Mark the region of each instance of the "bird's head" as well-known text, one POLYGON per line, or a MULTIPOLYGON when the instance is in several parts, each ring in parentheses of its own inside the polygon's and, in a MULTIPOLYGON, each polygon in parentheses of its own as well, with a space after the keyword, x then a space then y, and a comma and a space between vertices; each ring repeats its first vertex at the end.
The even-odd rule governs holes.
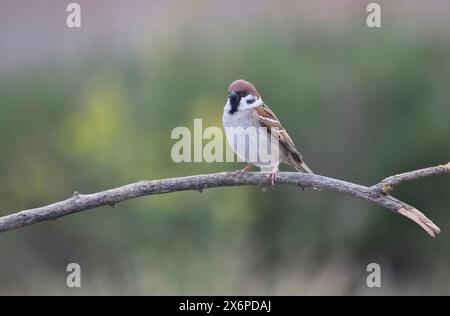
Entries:
POLYGON ((225 111, 230 112, 228 113, 233 114, 238 111, 244 111, 261 105, 262 101, 260 96, 253 84, 249 82, 242 79, 240 79, 231 83, 228 90, 228 99, 225 107, 225 111))

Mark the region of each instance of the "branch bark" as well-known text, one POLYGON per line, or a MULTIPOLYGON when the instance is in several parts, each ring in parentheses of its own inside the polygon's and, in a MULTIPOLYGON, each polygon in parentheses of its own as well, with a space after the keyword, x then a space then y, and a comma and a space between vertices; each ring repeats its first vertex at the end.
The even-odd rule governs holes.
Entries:
MULTIPOLYGON (((232 172, 224 172, 220 173, 208 174, 157 180, 146 180, 91 194, 80 194, 76 192, 71 198, 52 204, 11 214, 0 218, 0 233, 48 220, 53 220, 71 214, 106 205, 112 206, 127 200, 143 196, 190 190, 202 191, 206 188, 251 185, 266 185, 267 174, 251 172, 239 174, 232 172)), ((301 187, 315 188, 345 194, 363 199, 407 217, 418 224, 432 237, 440 233, 440 229, 419 210, 394 197, 388 193, 396 185, 402 182, 445 173, 450 173, 450 161, 448 164, 407 172, 389 177, 370 187, 328 177, 295 172, 280 172, 277 176, 277 184, 296 185, 301 187)))

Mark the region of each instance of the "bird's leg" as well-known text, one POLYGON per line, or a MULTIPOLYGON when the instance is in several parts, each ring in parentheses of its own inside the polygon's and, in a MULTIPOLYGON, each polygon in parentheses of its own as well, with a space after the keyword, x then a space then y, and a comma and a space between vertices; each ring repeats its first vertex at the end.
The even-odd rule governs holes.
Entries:
POLYGON ((254 166, 254 165, 250 163, 242 169, 235 171, 236 174, 241 174, 247 172, 253 168, 254 166))
POLYGON ((269 176, 267 180, 267 182, 271 184, 273 186, 275 185, 276 179, 276 171, 274 172, 272 172, 269 176))
POLYGON ((266 182, 269 183, 273 186, 275 185, 276 179, 276 175, 278 171, 278 167, 274 167, 276 168, 272 169, 270 174, 266 182))

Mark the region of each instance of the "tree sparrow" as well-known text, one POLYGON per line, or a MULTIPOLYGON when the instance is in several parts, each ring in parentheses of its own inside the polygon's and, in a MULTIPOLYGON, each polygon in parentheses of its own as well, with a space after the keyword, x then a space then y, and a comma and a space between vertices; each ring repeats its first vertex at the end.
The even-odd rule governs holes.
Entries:
POLYGON ((223 123, 228 141, 231 146, 238 157, 248 163, 247 167, 237 172, 244 172, 249 170, 254 166, 260 167, 263 170, 267 170, 271 173, 268 179, 273 186, 275 183, 276 173, 281 162, 289 165, 302 172, 314 174, 304 162, 301 155, 297 150, 293 142, 273 112, 262 100, 254 85, 247 81, 241 79, 235 81, 229 86, 227 103, 224 108, 223 119, 223 123), (262 159, 265 154, 267 159, 262 159))

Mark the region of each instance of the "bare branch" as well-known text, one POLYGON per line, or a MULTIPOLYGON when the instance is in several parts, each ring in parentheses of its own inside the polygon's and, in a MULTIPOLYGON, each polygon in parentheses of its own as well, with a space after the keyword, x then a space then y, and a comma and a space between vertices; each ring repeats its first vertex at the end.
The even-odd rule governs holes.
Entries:
MULTIPOLYGON (((113 206, 124 201, 142 196, 190 190, 202 191, 207 188, 233 186, 254 185, 265 185, 267 180, 267 174, 250 172, 239 174, 232 172, 225 172, 212 174, 198 175, 149 181, 147 180, 138 182, 96 193, 86 195, 75 192, 72 197, 66 200, 45 206, 14 213, 0 218, 0 233, 44 221, 53 220, 71 214, 102 206, 113 206)), ((450 162, 449 164, 408 172, 390 177, 371 187, 368 187, 345 181, 318 175, 313 175, 295 172, 280 172, 277 176, 277 184, 296 185, 302 187, 316 188, 345 194, 363 199, 407 217, 417 223, 433 237, 440 232, 439 228, 423 214, 415 208, 388 194, 386 189, 403 181, 441 174, 450 172, 450 162)))
POLYGON ((419 179, 445 173, 450 173, 450 162, 445 165, 436 166, 422 169, 403 173, 396 175, 391 176, 383 180, 377 184, 372 187, 375 190, 386 193, 392 190, 394 186, 400 184, 401 182, 419 179))

